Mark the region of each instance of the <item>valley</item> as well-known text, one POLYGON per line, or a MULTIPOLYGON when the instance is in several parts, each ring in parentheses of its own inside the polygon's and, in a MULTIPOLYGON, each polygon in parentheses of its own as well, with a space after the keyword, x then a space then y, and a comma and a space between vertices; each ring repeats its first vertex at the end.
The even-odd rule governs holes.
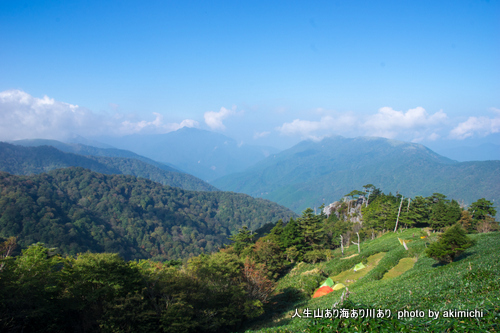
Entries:
POLYGON ((58 330, 73 331, 79 326, 95 332, 120 327, 118 331, 206 332, 223 331, 268 332, 318 332, 334 330, 341 332, 377 327, 391 331, 434 331, 446 328, 471 330, 476 327, 493 331, 497 328, 499 277, 497 271, 499 235, 494 199, 477 198, 482 192, 495 199, 498 161, 460 163, 443 157, 420 145, 378 138, 348 139, 337 137, 318 142, 306 141, 285 151, 268 156, 244 172, 225 176, 213 183, 225 190, 233 181, 235 190, 255 195, 221 191, 206 182, 172 167, 124 150, 40 140, 19 142, 15 145, 0 143, 0 282, 0 327, 8 331, 34 330, 37 322, 58 330), (469 235, 471 247, 460 251, 450 263, 436 263, 429 251, 453 225, 469 235), (388 316, 340 317, 332 314, 347 309, 351 313, 372 309, 382 309, 388 316), (480 318, 443 317, 450 311, 468 311, 472 309, 482 312, 480 318), (313 297, 320 284, 332 281, 332 291, 320 297, 313 297), (409 313, 421 313, 428 310, 444 315, 429 322, 429 316, 410 318, 409 313), (307 206, 300 215, 285 207, 263 198, 278 198, 296 211, 307 206), (385 188, 363 182, 367 179, 377 179, 385 188), (44 320, 51 311, 58 313, 49 321, 44 320), (28 308, 23 313, 13 309, 28 308))

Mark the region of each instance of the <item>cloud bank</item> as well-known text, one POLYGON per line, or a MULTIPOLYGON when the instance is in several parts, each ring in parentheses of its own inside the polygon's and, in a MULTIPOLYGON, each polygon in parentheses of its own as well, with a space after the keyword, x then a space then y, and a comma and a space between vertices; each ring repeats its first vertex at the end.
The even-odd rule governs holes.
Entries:
POLYGON ((349 114, 337 116, 338 117, 328 116, 324 116, 318 121, 312 121, 296 119, 289 123, 285 123, 281 126, 276 128, 277 131, 284 135, 293 136, 299 136, 306 139, 319 140, 325 136, 329 135, 335 132, 336 133, 342 132, 344 129, 349 128, 354 129, 356 126, 356 118, 349 114))
POLYGON ((151 121, 141 120, 132 120, 130 116, 115 114, 111 116, 98 115, 87 109, 80 106, 58 101, 48 97, 36 98, 25 92, 18 90, 0 91, 0 140, 11 140, 41 138, 52 139, 65 139, 77 135, 89 136, 100 135, 124 135, 138 133, 164 133, 177 130, 182 127, 198 127, 199 123, 191 119, 186 119, 179 123, 165 123, 161 114, 154 113, 155 119, 151 121))
POLYGON ((294 136, 299 136, 304 139, 309 139, 318 140, 325 136, 334 134, 347 135, 379 136, 392 139, 398 137, 402 137, 406 140, 419 140, 426 139, 435 140, 440 136, 435 133, 448 119, 447 115, 442 111, 429 115, 424 108, 418 107, 405 112, 395 110, 389 107, 384 107, 379 109, 376 114, 364 116, 354 115, 350 113, 331 116, 331 115, 322 116, 319 121, 313 121, 296 119, 291 122, 285 123, 281 126, 276 128, 279 133, 283 135, 294 136))
POLYGON ((500 117, 491 118, 487 117, 469 117, 466 121, 458 124, 450 133, 450 138, 455 139, 461 140, 475 135, 484 136, 494 133, 500 132, 500 117))
MULTIPOLYGON (((204 113, 204 115, 205 123, 213 130, 225 130, 226 128, 222 121, 232 115, 235 115, 239 113, 235 111, 235 108, 234 108, 230 110, 223 107, 222 106, 219 112, 209 111, 204 113)), ((241 114, 244 111, 240 111, 241 114)))
POLYGON ((407 135, 412 137, 411 140, 415 139, 415 136, 422 136, 423 133, 434 130, 445 122, 448 117, 443 111, 439 111, 430 116, 423 107, 418 107, 405 112, 401 111, 396 111, 389 107, 383 107, 378 110, 377 114, 368 117, 364 122, 361 127, 366 130, 369 135, 374 136, 378 136, 392 139, 402 135, 407 135))

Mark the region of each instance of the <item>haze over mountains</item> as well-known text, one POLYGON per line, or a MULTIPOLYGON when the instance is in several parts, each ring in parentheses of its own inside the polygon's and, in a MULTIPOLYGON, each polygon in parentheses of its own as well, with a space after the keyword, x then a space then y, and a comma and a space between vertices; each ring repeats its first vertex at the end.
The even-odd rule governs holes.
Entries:
MULTIPOLYGON (((240 145, 234 140, 217 133, 191 128, 183 128, 174 132, 158 135, 132 135, 119 138, 103 137, 90 141, 103 146, 114 145, 136 151, 111 148, 97 148, 75 143, 69 144, 48 140, 20 140, 16 144, 29 145, 49 144, 62 150, 91 157, 92 163, 100 163, 121 173, 145 177, 166 184, 194 190, 214 190, 215 188, 198 179, 197 186, 163 181, 152 176, 155 172, 137 173, 116 160, 117 156, 135 159, 136 163, 143 163, 139 169, 158 168, 176 175, 188 175, 176 172, 173 166, 199 177, 210 180, 211 184, 224 191, 234 191, 268 199, 285 206, 299 213, 307 207, 317 207, 337 200, 354 189, 362 189, 363 185, 370 183, 386 192, 399 192, 406 196, 428 196, 435 192, 440 192, 467 205, 481 197, 498 202, 500 198, 500 188, 494 185, 500 183, 500 160, 459 162, 440 155, 422 145, 375 137, 346 138, 339 136, 326 138, 321 141, 303 141, 293 147, 280 152, 276 149, 257 146, 240 145)), ((477 150, 477 155, 487 156, 491 146, 484 146, 483 151, 477 150)), ((113 174, 112 170, 100 171, 95 165, 92 170, 113 174)), ((78 166, 89 167, 84 164, 73 164, 78 166)))
POLYGON ((462 146, 458 147, 442 148, 436 151, 442 155, 461 162, 466 161, 477 161, 496 160, 500 160, 500 145, 495 144, 491 143, 483 143, 476 146, 462 146))
POLYGON ((435 192, 443 193, 449 197, 468 204, 482 197, 498 202, 500 198, 500 161, 457 162, 442 156, 419 144, 373 137, 360 137, 352 139, 338 136, 324 139, 320 142, 304 141, 291 148, 267 158, 241 173, 226 176, 214 181, 214 185, 222 190, 240 192, 274 201, 299 212, 308 207, 318 207, 323 203, 327 204, 337 200, 354 189, 362 190, 363 185, 371 183, 385 191, 399 192, 406 196, 428 196, 435 192))
POLYGON ((182 170, 206 181, 211 181, 222 176, 241 171, 270 155, 280 151, 272 147, 241 144, 233 139, 218 133, 192 128, 184 127, 178 130, 164 134, 150 135, 132 135, 121 137, 99 137, 98 140, 122 149, 126 149, 163 163, 171 163, 182 170))

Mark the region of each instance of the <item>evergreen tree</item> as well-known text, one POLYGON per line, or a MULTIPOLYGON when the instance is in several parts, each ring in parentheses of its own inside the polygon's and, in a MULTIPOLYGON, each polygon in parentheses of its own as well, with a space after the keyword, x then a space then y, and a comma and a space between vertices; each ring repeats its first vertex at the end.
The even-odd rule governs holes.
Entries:
POLYGON ((253 237, 251 232, 252 231, 248 230, 247 226, 243 226, 236 235, 229 237, 230 240, 234 242, 230 245, 232 245, 237 255, 239 255, 251 242, 253 237))
POLYGON ((295 246, 298 251, 301 251, 304 245, 304 238, 301 233, 300 228, 297 222, 292 217, 284 228, 280 238, 282 244, 285 249, 290 247, 295 246))
POLYGON ((432 209, 431 213, 430 222, 431 227, 436 230, 443 228, 446 224, 447 218, 446 213, 446 206, 444 202, 442 201, 437 201, 436 203, 432 205, 432 209))
POLYGON ((433 243, 427 248, 426 253, 428 256, 442 263, 449 263, 451 262, 468 248, 474 245, 474 241, 468 238, 465 231, 459 224, 455 224, 454 226, 450 227, 447 231, 440 235, 438 241, 433 243))
POLYGON ((487 217, 493 217, 496 215, 496 211, 494 207, 492 202, 489 201, 484 198, 482 198, 472 203, 468 210, 471 213, 473 221, 474 227, 479 221, 487 219, 485 218, 487 217))
POLYGON ((447 225, 451 226, 458 222, 460 220, 462 209, 456 200, 452 200, 448 205, 447 210, 447 225))
POLYGON ((318 247, 323 237, 324 233, 322 226, 322 215, 315 215, 311 208, 307 208, 302 215, 297 221, 304 239, 307 249, 314 249, 318 247))

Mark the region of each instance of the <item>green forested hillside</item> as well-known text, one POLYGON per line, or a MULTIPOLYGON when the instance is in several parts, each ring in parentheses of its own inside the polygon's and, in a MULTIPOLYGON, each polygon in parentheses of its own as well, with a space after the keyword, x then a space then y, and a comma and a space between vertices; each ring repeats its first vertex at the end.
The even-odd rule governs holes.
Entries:
MULTIPOLYGON (((63 152, 51 146, 36 146, 30 147, 17 146, 6 143, 0 142, 0 170, 19 175, 28 175, 71 166, 78 166, 90 169, 97 172, 108 174, 123 174, 146 178, 166 185, 183 188, 187 190, 208 191, 217 191, 215 187, 191 175, 180 172, 166 165, 159 163, 129 152, 134 158, 118 157, 112 155, 125 156, 127 152, 114 149, 103 149, 79 145, 69 145, 51 140, 36 140, 35 143, 46 142, 61 147, 82 152, 88 156, 63 152), (91 154, 98 154, 97 157, 91 154)), ((32 145, 34 140, 29 140, 32 145)))
MULTIPOLYGON (((382 331, 389 332, 498 331, 499 305, 499 238, 494 204, 481 197, 466 210, 438 192, 427 198, 417 197, 410 202, 399 195, 385 194, 371 184, 369 203, 355 198, 361 191, 351 191, 352 198, 317 214, 310 208, 285 224, 280 220, 265 225, 259 238, 244 226, 231 237, 232 243, 208 255, 202 254, 183 262, 160 262, 151 260, 127 261, 112 253, 81 253, 76 256, 59 255, 59 251, 37 243, 23 249, 21 254, 13 256, 16 243, 15 236, 4 241, 5 234, 0 234, 0 330, 10 332, 233 332, 237 331, 288 332, 325 332, 382 331), (475 310, 474 317, 445 317, 449 310, 475 310), (368 310, 382 311, 384 316, 354 316, 368 310), (402 317, 402 313, 423 310, 425 314, 416 318, 402 317), (316 292, 322 284, 328 293, 316 298, 316 292), (428 309, 440 313, 439 319, 426 314, 428 309), (416 224, 428 227, 424 229, 410 228, 416 224), (357 222, 351 222, 360 213, 363 217, 357 222), (466 235, 466 231, 485 235, 466 235), (348 311, 349 318, 339 314, 348 311), (398 206, 407 208, 400 212, 398 206)), ((218 192, 188 192, 128 176, 106 176, 75 167, 30 177, 21 177, 0 173, 0 211, 4 212, 0 222, 13 221, 7 227, 23 237, 25 232, 51 239, 71 237, 99 245, 103 237, 106 251, 120 251, 120 246, 134 246, 128 257, 139 257, 146 251, 159 251, 173 237, 174 246, 191 240, 194 247, 204 244, 208 237, 197 230, 214 228, 222 232, 240 215, 256 217, 254 221, 276 220, 279 214, 269 212, 277 206, 241 195, 218 192), (108 223, 102 223, 102 216, 111 216, 108 223), (265 211, 268 215, 258 217, 258 211, 265 211), (37 229, 32 227, 35 220, 39 220, 37 229), (173 228, 169 221, 177 221, 173 228)))
POLYGON ((295 214, 285 208, 266 200, 252 198, 246 195, 222 192, 195 192, 162 185, 145 179, 121 175, 106 175, 79 168, 66 168, 31 176, 16 176, 4 172, 0 173, 0 237, 17 237, 18 245, 27 246, 36 242, 42 242, 51 247, 58 247, 63 253, 74 254, 85 251, 118 253, 128 259, 136 258, 179 259, 215 250, 227 241, 227 237, 243 226, 255 229, 266 223, 283 219, 287 220, 295 214))
POLYGON ((126 150, 108 147, 108 148, 95 147, 88 144, 76 143, 66 143, 55 140, 41 139, 25 139, 23 140, 17 140, 9 143, 21 146, 29 147, 48 146, 54 147, 64 152, 87 156, 117 157, 128 158, 139 160, 157 167, 163 170, 177 172, 183 172, 172 165, 159 162, 126 150))
POLYGON ((298 213, 307 207, 317 207, 323 203, 327 204, 339 199, 354 188, 359 188, 368 183, 376 184, 385 192, 403 192, 410 196, 428 196, 435 192, 443 193, 449 197, 468 204, 480 197, 496 201, 500 199, 500 161, 466 162, 459 163, 441 156, 421 145, 380 138, 363 137, 355 138, 332 137, 319 142, 305 141, 283 152, 270 156, 256 165, 241 173, 225 176, 212 183, 220 189, 244 193, 254 196, 268 199, 288 207, 298 213))

